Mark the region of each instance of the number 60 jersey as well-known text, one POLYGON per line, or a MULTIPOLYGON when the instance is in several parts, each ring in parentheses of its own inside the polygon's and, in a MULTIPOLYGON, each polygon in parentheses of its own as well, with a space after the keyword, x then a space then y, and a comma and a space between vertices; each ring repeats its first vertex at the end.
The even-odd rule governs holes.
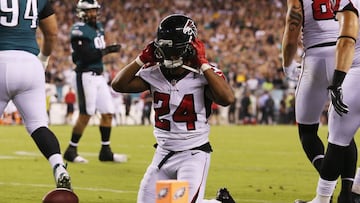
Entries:
MULTIPOLYGON (((159 146, 165 149, 173 151, 181 151, 191 149, 202 145, 208 142, 209 127, 208 118, 210 114, 212 101, 205 96, 205 90, 207 86, 207 81, 204 75, 190 72, 180 79, 176 80, 168 81, 161 71, 159 64, 145 69, 141 69, 137 75, 149 84, 153 99, 153 107, 155 111, 155 120, 154 135, 159 146)), ((216 68, 216 72, 221 71, 216 68)))
POLYGON ((336 42, 339 30, 339 25, 335 22, 334 9, 333 5, 331 4, 329 0, 302 0, 303 6, 304 17, 303 24, 303 44, 306 51, 309 48, 317 45, 326 43, 331 42, 336 42))

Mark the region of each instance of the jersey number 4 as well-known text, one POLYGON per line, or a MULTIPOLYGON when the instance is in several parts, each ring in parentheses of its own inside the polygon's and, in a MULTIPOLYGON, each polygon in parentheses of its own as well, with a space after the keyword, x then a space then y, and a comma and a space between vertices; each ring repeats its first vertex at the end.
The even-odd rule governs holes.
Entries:
MULTIPOLYGON (((195 111, 194 102, 194 98, 192 94, 187 94, 189 95, 184 95, 180 103, 175 111, 172 116, 172 120, 175 122, 185 122, 187 127, 187 130, 195 130, 195 121, 197 121, 197 116, 195 111)), ((160 119, 159 117, 166 115, 170 113, 170 95, 164 93, 154 92, 154 103, 159 104, 160 104, 160 108, 155 108, 155 127, 165 130, 170 131, 170 121, 166 119, 160 119)))
POLYGON ((26 3, 25 12, 23 18, 25 20, 31 20, 30 28, 36 28, 37 26, 36 22, 38 17, 37 2, 37 0, 11 0, 11 4, 8 4, 9 0, 0 0, 0 11, 1 15, 0 19, 0 23, 2 26, 13 27, 17 26, 19 23, 20 14, 19 3, 19 1, 21 5, 26 3))
POLYGON ((338 9, 340 0, 331 0, 333 1, 325 0, 313 0, 312 6, 314 18, 316 20, 325 20, 334 19, 334 11, 338 9))

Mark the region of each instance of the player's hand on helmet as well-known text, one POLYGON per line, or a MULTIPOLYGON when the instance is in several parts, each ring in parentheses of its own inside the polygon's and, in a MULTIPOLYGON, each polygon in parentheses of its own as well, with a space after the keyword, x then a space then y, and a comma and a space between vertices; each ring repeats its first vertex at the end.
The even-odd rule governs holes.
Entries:
POLYGON ((108 54, 110 53, 119 52, 121 48, 121 45, 119 44, 112 44, 114 45, 110 45, 101 50, 103 56, 108 54))
POLYGON ((341 116, 343 116, 343 114, 347 114, 349 111, 348 107, 343 101, 343 97, 342 90, 341 86, 333 86, 333 85, 326 88, 330 91, 331 101, 335 111, 341 116))
POLYGON ((151 41, 142 51, 138 56, 136 59, 136 63, 141 66, 143 66, 145 64, 154 64, 158 61, 156 57, 155 58, 155 53, 154 53, 156 48, 155 46, 155 42, 153 41, 151 41))
POLYGON ((301 72, 301 64, 297 63, 299 62, 293 61, 292 62, 288 67, 283 67, 283 70, 286 77, 291 80, 296 81, 297 81, 301 72))
POLYGON ((199 39, 195 38, 196 39, 192 41, 192 45, 196 51, 195 60, 195 62, 198 66, 202 72, 204 72, 212 67, 210 65, 208 60, 206 59, 205 48, 204 44, 199 39))
POLYGON ((205 47, 203 42, 196 38, 194 38, 196 39, 191 42, 193 47, 195 48, 196 52, 196 62, 201 66, 202 64, 209 63, 207 59, 206 60, 205 51, 205 47))

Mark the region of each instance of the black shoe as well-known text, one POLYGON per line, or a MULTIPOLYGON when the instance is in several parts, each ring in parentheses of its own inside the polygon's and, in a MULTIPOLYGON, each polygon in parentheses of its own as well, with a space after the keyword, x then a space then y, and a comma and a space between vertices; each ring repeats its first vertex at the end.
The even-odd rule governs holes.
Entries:
POLYGON ((109 146, 102 146, 102 147, 99 154, 99 160, 103 162, 110 161, 110 162, 123 163, 127 162, 127 155, 123 154, 114 154, 109 146))
POLYGON ((217 193, 216 198, 216 200, 221 201, 223 203, 235 203, 235 202, 229 192, 226 188, 220 188, 217 193))
POLYGON ((64 155, 64 159, 70 162, 77 163, 88 163, 88 159, 87 161, 86 159, 82 157, 77 154, 77 148, 72 146, 68 146, 68 147, 65 152, 64 155))
MULTIPOLYGON (((338 195, 337 203, 351 203, 353 202, 351 194, 349 197, 349 195, 347 196, 348 195, 343 195, 340 193, 339 197, 338 195)), ((331 200, 330 203, 332 202, 331 200)))
POLYGON ((352 192, 352 200, 353 198, 352 203, 360 203, 360 194, 359 194, 352 192))

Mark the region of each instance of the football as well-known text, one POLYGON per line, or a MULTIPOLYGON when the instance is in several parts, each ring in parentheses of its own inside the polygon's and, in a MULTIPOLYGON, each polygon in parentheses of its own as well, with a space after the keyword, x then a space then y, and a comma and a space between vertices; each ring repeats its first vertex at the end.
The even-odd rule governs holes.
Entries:
POLYGON ((76 194, 72 191, 68 189, 62 188, 57 188, 50 191, 43 197, 42 202, 43 203, 79 203, 79 200, 76 194))

